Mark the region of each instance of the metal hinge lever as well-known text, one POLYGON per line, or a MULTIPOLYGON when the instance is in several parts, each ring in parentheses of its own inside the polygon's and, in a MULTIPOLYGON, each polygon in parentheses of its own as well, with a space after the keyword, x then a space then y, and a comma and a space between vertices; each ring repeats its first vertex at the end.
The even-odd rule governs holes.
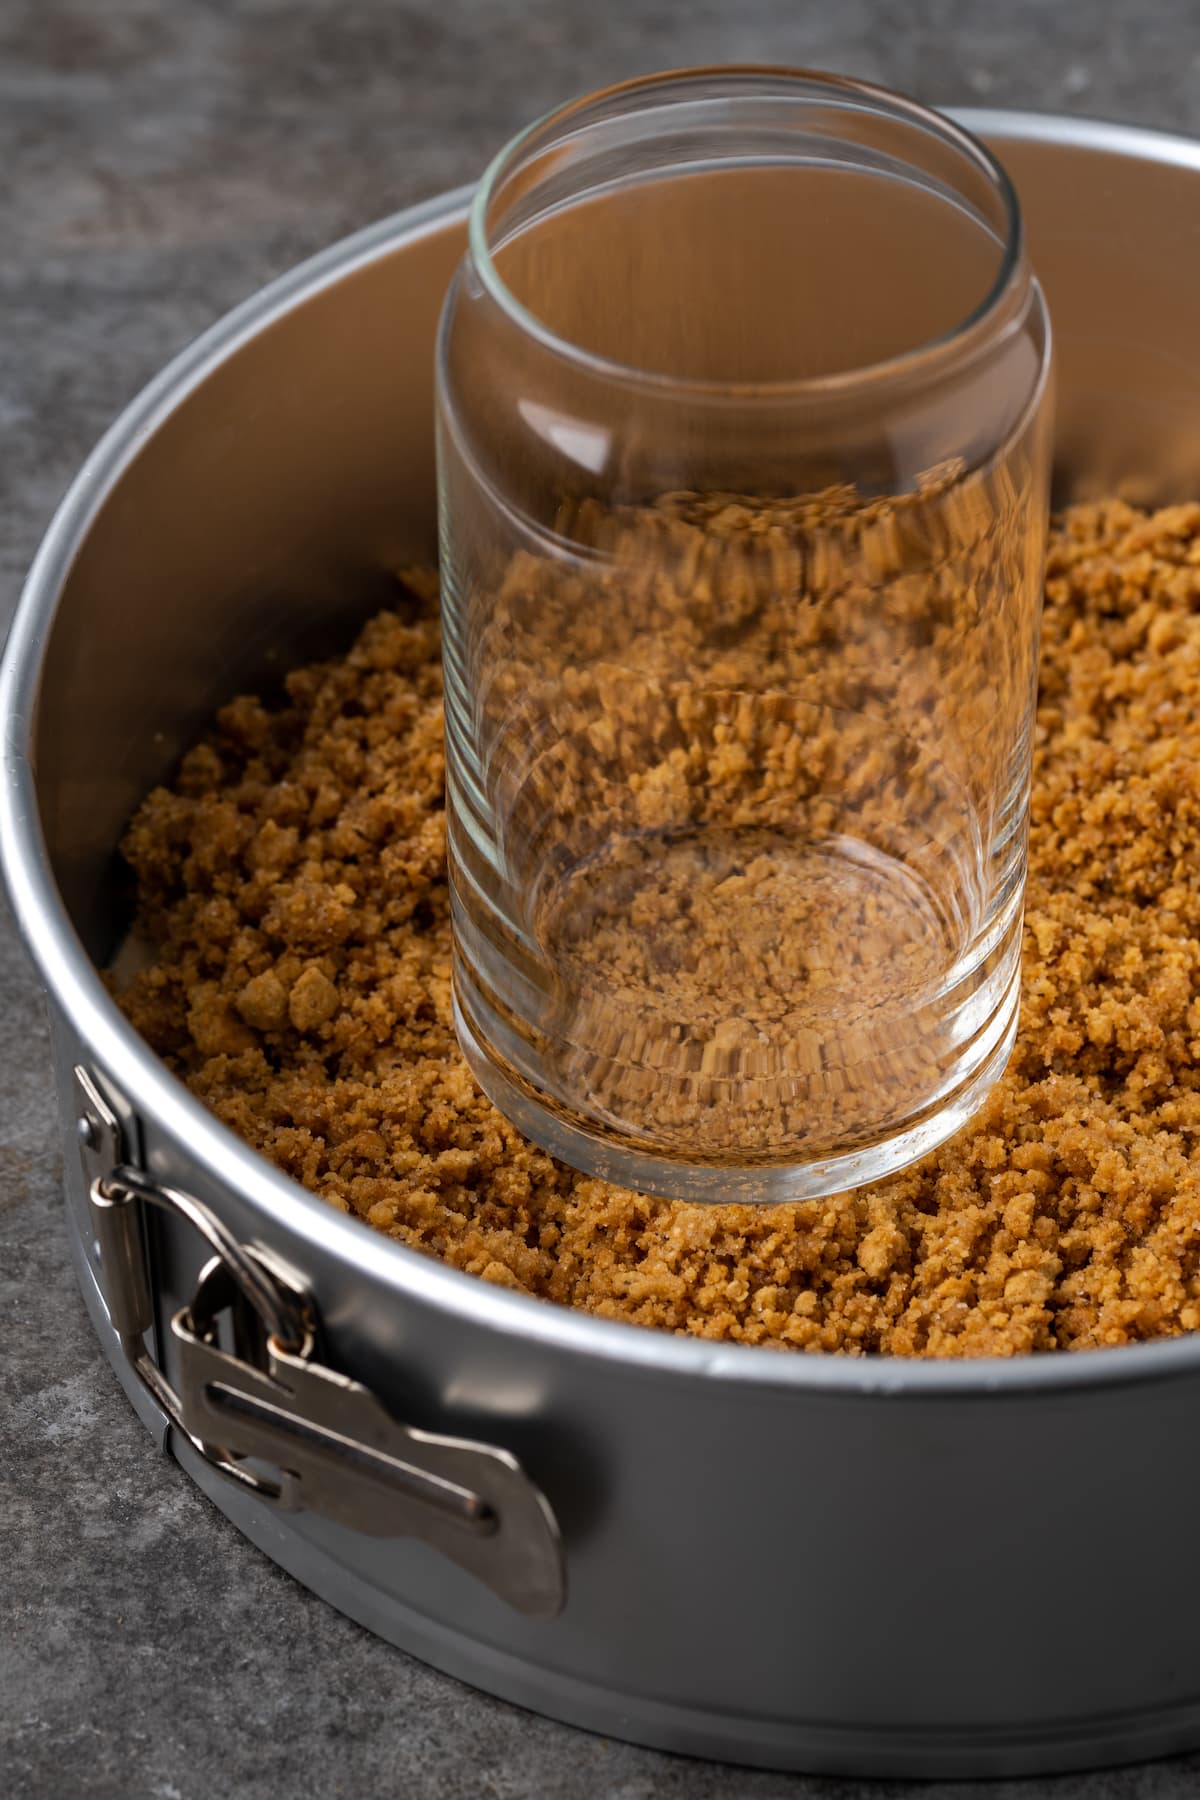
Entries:
POLYGON ((514 1607, 536 1616, 554 1616, 563 1604, 564 1580, 559 1532, 548 1503, 511 1453, 493 1445, 431 1433, 397 1422, 370 1389, 325 1365, 316 1355, 316 1324, 311 1297, 234 1236, 211 1209, 190 1195, 153 1181, 123 1160, 120 1122, 89 1072, 76 1069, 80 1142, 96 1234, 101 1290, 124 1353, 157 1404, 205 1462, 264 1500, 288 1510, 308 1510, 373 1537, 419 1537, 477 1576, 514 1607), (213 1251, 191 1303, 175 1312, 169 1326, 179 1376, 173 1385, 145 1345, 155 1312, 143 1241, 143 1211, 150 1206, 185 1219, 213 1251), (221 1320, 228 1318, 232 1348, 220 1343, 221 1320))

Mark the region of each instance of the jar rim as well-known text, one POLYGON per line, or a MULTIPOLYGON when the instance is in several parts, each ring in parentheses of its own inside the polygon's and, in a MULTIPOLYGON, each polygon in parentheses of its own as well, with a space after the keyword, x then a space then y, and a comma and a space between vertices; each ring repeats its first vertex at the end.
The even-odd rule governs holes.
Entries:
POLYGON ((486 293, 525 335, 548 351, 601 378, 639 387, 745 402, 841 396, 868 385, 910 377, 928 362, 969 341, 1000 311, 1024 265, 1024 222, 1016 190, 1003 164, 981 140, 956 121, 910 97, 877 84, 821 70, 773 64, 693 65, 642 75, 587 92, 541 115, 506 142, 489 163, 473 195, 468 216, 468 257, 486 293), (971 311, 950 329, 886 359, 821 375, 750 381, 692 377, 643 368, 591 351, 551 328, 512 291, 495 266, 487 218, 501 182, 518 167, 531 146, 551 127, 568 129, 580 114, 601 104, 660 89, 668 93, 706 82, 775 82, 781 93, 789 88, 823 89, 847 107, 905 121, 952 147, 986 179, 999 200, 1003 216, 1002 257, 990 287, 971 311))

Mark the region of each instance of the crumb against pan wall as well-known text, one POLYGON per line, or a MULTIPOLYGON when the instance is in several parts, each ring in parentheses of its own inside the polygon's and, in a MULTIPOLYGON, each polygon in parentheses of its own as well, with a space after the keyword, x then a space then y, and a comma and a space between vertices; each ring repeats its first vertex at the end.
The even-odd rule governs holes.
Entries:
POLYGON ((441 677, 434 578, 413 574, 344 659, 291 674, 280 710, 243 697, 222 710, 212 735, 186 757, 174 785, 149 795, 124 840, 154 957, 121 998, 133 1023, 219 1116, 282 1169, 375 1228, 486 1280, 644 1326, 788 1348, 963 1357, 1128 1343, 1200 1328, 1200 504, 1145 514, 1115 502, 1068 511, 1053 530, 1047 571, 1020 1036, 1010 1067, 976 1123, 923 1164, 853 1194, 775 1208, 689 1206, 647 1199, 575 1173, 526 1143, 480 1095, 459 1056, 450 1016, 450 946, 442 812, 441 677))

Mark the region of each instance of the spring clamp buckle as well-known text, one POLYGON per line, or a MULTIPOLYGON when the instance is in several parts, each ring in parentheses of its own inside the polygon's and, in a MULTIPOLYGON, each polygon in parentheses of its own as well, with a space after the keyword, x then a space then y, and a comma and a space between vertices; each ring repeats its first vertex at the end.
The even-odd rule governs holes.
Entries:
POLYGON ((426 1432, 396 1421, 370 1389, 326 1365, 317 1355, 319 1327, 311 1297, 260 1251, 240 1242, 211 1209, 193 1196, 154 1181, 124 1158, 121 1123, 90 1072, 76 1067, 77 1127, 99 1256, 101 1290, 125 1357, 172 1426, 208 1465, 267 1503, 292 1512, 306 1509, 361 1533, 384 1538, 413 1536, 437 1548, 523 1613, 553 1617, 564 1603, 564 1576, 559 1532, 550 1506, 510 1452, 488 1444, 426 1432), (211 1250, 192 1301, 174 1314, 169 1324, 174 1383, 146 1346, 156 1313, 144 1237, 146 1214, 151 1207, 185 1220, 211 1250))

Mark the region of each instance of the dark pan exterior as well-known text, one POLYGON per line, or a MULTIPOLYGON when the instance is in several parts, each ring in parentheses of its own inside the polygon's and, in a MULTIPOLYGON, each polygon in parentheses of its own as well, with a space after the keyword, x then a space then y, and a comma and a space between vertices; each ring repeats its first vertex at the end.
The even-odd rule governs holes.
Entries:
MULTIPOLYGON (((330 1362, 375 1389, 406 1422, 506 1446, 550 1500, 565 1539, 568 1601, 556 1620, 528 1619, 420 1542, 372 1538, 246 1497, 177 1444, 179 1459, 248 1536, 310 1587, 387 1638, 480 1687, 556 1717, 664 1748, 782 1768, 901 1775, 1028 1773, 1134 1759, 1200 1744, 1200 1559, 1188 1554, 1200 1475, 1200 1338, 1088 1355, 959 1365, 803 1357, 673 1338, 574 1314, 480 1284, 378 1237, 304 1193, 221 1128, 127 1028, 96 977, 126 925, 113 848, 131 809, 173 762, 223 696, 348 637, 399 561, 433 554, 432 348, 439 303, 463 239, 461 194, 394 218, 321 256, 234 313, 153 383, 89 460, 43 545, 4 656, 0 846, 11 897, 49 993, 63 1106, 68 1212, 82 1286, 99 1334, 147 1425, 164 1439, 164 1418, 124 1369, 94 1276, 94 1249, 74 1140, 70 1069, 85 1062, 120 1108, 141 1166, 208 1203, 241 1239, 269 1250, 309 1285, 323 1320, 330 1362)), ((1200 146, 1143 132, 1013 115, 967 115, 1015 175, 1054 323, 1059 361, 1059 491, 1168 499, 1200 495, 1200 234, 1200 146)), ((181 1226, 159 1221, 152 1239, 159 1327, 193 1285, 202 1254, 181 1226)))

